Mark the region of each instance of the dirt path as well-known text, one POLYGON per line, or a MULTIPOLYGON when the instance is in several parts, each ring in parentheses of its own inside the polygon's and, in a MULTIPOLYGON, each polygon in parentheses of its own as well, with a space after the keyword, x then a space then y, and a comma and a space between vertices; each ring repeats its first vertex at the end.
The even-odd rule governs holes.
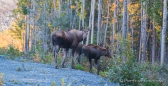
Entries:
POLYGON ((71 86, 83 86, 81 85, 88 86, 116 86, 116 84, 110 82, 102 77, 84 71, 71 69, 67 68, 55 69, 53 66, 39 63, 27 62, 23 62, 10 60, 4 59, 1 56, 0 59, 0 73, 3 73, 4 75, 4 86, 51 86, 52 84, 58 86, 62 86, 60 85, 66 86, 70 85, 71 86))

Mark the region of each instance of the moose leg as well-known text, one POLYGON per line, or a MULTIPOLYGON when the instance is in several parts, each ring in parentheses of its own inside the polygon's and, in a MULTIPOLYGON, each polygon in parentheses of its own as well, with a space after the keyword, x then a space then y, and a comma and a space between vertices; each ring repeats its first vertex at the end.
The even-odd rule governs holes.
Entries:
POLYGON ((62 64, 62 68, 66 67, 64 66, 65 60, 67 57, 68 49, 65 49, 64 52, 64 58, 62 64))
POLYGON ((95 59, 95 62, 97 71, 97 75, 99 75, 100 67, 99 60, 95 59))
POLYGON ((76 59, 80 65, 79 57, 80 59, 79 54, 76 59))
POLYGON ((89 72, 91 72, 92 66, 92 59, 89 59, 89 65, 90 63, 89 72))
POLYGON ((57 45, 55 46, 54 47, 54 58, 55 64, 55 68, 58 69, 57 59, 57 55, 59 51, 60 47, 57 45))
POLYGON ((71 67, 73 70, 74 68, 75 62, 74 61, 74 57, 75 49, 72 49, 72 55, 71 60, 72 58, 71 67))
POLYGON ((78 63, 80 64, 81 55, 79 54, 77 58, 78 63))

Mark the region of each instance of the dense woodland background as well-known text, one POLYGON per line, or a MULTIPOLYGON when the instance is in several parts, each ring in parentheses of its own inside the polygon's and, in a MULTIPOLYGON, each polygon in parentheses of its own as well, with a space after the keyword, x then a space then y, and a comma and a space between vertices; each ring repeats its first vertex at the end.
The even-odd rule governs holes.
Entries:
MULTIPOLYGON (((133 79, 137 76, 141 75, 142 73, 146 74, 148 80, 153 79, 158 80, 160 76, 162 81, 166 79, 164 74, 167 74, 168 69, 166 69, 168 61, 168 49, 167 47, 168 43, 167 30, 166 32, 167 24, 167 0, 16 0, 15 2, 17 6, 12 12, 13 14, 11 15, 14 20, 11 27, 7 30, 3 30, 0 34, 1 35, 1 40, 7 44, 11 44, 9 49, 12 49, 12 45, 16 49, 18 49, 18 52, 14 50, 12 51, 17 53, 19 52, 24 52, 24 56, 33 58, 37 61, 41 60, 48 61, 48 60, 52 61, 53 56, 52 51, 51 37, 51 33, 55 30, 67 30, 75 28, 80 30, 83 26, 86 29, 91 28, 91 30, 88 37, 87 44, 91 43, 97 45, 101 44, 110 48, 112 57, 113 56, 112 60, 107 59, 109 64, 107 69, 110 73, 109 76, 112 81, 124 79, 124 78, 133 79), (135 65, 143 65, 141 70, 135 65), (164 72, 159 72, 160 70, 164 70, 164 72), (131 75, 135 73, 135 76, 131 75), (16 41, 11 41, 12 40, 18 40, 16 41), (120 71, 121 74, 117 73, 120 71), (12 37, 7 37, 10 35, 12 37)), ((159 82, 159 84, 166 85, 165 82, 159 82)), ((148 84, 157 84, 153 82, 148 84)), ((142 79, 139 77, 135 79, 142 79)), ((7 49, 6 47, 2 49, 7 49)))

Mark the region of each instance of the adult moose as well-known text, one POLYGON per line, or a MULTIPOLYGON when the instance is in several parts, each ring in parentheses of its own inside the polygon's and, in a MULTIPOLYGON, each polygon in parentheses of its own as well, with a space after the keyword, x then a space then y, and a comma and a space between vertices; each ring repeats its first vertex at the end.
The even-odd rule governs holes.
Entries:
POLYGON ((101 56, 107 56, 111 58, 111 56, 109 51, 110 50, 99 46, 98 46, 91 44, 87 44, 89 45, 86 45, 82 47, 82 51, 89 61, 90 65, 89 71, 91 72, 92 66, 92 59, 94 59, 96 65, 97 71, 97 73, 98 75, 100 70, 100 66, 99 62, 98 62, 101 56))
POLYGON ((83 29, 81 30, 72 29, 68 31, 58 30, 53 32, 52 35, 52 42, 54 49, 53 47, 54 51, 55 64, 56 66, 54 67, 58 68, 57 59, 57 55, 60 49, 60 48, 64 48, 65 49, 65 53, 64 58, 62 62, 62 67, 64 67, 65 60, 67 57, 67 53, 69 49, 72 49, 72 58, 71 67, 74 68, 74 61, 73 59, 75 50, 79 43, 79 42, 83 41, 85 43, 87 38, 88 30, 83 29))

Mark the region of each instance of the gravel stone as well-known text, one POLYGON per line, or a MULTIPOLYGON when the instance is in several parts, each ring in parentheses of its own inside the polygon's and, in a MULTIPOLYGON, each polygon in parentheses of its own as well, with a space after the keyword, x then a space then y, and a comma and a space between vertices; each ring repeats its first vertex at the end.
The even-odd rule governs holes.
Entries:
POLYGON ((2 55, 0 58, 0 73, 3 73, 4 75, 4 86, 51 86, 54 82, 56 85, 57 86, 69 86, 67 85, 74 86, 119 86, 119 85, 108 81, 108 79, 102 77, 95 74, 94 74, 87 72, 84 71, 67 68, 63 68, 55 69, 54 66, 45 64, 30 62, 23 62, 14 60, 10 60, 2 58, 2 55))

